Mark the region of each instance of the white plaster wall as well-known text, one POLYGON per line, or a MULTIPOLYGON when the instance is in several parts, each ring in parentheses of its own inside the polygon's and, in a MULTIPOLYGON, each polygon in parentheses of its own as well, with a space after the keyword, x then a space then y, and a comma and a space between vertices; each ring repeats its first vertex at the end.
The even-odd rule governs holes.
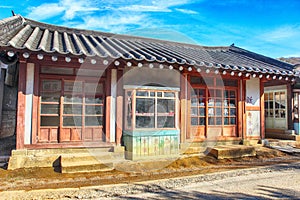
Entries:
POLYGON ((26 85, 25 110, 25 132, 24 143, 27 144, 31 144, 32 133, 32 110, 33 98, 34 80, 34 67, 35 67, 33 63, 29 63, 27 64, 26 81, 26 85))
POLYGON ((111 131, 110 138, 110 142, 116 142, 116 126, 115 128, 116 122, 116 103, 117 85, 117 71, 116 69, 112 69, 111 76, 111 105, 110 120, 110 133, 111 131))
POLYGON ((250 80, 247 80, 246 83, 246 106, 260 106, 260 79, 258 78, 252 78, 251 76, 250 80))

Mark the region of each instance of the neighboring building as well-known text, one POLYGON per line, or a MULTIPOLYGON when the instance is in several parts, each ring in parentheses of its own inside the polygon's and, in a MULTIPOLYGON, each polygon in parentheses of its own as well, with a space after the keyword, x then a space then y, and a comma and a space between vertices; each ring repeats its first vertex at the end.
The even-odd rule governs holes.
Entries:
POLYGON ((209 140, 239 143, 245 140, 253 139, 260 140, 265 138, 265 129, 270 130, 281 128, 285 130, 291 129, 292 123, 290 113, 291 84, 298 75, 293 70, 293 66, 289 64, 233 46, 221 47, 208 47, 130 36, 120 35, 55 26, 34 21, 18 15, 0 21, 0 47, 3 59, 16 59, 19 70, 16 139, 18 150, 27 149, 70 148, 113 146, 125 146, 127 159, 138 159, 143 157, 178 154, 181 148, 192 142, 201 142, 209 140))

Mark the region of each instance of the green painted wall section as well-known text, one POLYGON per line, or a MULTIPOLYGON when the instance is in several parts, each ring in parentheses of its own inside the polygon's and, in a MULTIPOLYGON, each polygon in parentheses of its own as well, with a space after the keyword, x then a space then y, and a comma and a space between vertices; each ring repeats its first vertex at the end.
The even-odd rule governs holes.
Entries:
POLYGON ((175 155, 179 153, 179 139, 180 131, 178 130, 136 130, 132 131, 125 131, 123 134, 123 139, 125 147, 126 153, 126 158, 133 160, 146 158, 151 157, 170 155, 175 155))

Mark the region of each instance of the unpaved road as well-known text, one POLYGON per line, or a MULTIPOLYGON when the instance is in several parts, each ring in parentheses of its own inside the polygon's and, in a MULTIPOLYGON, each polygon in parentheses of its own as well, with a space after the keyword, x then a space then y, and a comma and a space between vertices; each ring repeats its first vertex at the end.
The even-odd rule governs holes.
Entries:
POLYGON ((296 165, 290 166, 285 166, 285 169, 281 168, 281 170, 271 170, 270 172, 262 173, 252 173, 245 175, 232 177, 228 177, 223 179, 197 183, 188 184, 184 187, 168 189, 163 189, 152 192, 143 193, 131 195, 125 195, 114 199, 300 199, 300 162, 296 165))
POLYGON ((249 169, 243 169, 199 175, 188 177, 184 177, 160 180, 126 184, 87 187, 68 189, 20 191, 9 191, 0 193, 0 199, 300 199, 300 162, 295 163, 279 164, 270 166, 260 167, 249 169))

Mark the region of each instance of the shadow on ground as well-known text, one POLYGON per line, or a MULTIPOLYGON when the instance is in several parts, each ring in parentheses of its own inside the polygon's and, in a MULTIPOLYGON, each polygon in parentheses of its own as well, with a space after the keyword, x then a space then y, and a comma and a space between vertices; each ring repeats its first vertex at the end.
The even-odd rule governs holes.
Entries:
MULTIPOLYGON (((220 199, 218 200, 237 199, 251 200, 258 199, 299 199, 300 192, 292 190, 266 186, 259 185, 257 190, 260 195, 252 195, 236 192, 226 192, 214 190, 210 193, 200 192, 199 191, 185 192, 181 190, 170 189, 166 189, 162 187, 156 185, 150 188, 152 189, 147 190, 139 191, 143 193, 148 192, 154 194, 150 198, 154 200, 163 199, 188 199, 197 200, 202 199, 209 200, 220 199)), ((146 197, 142 197, 142 193, 140 197, 130 197, 130 195, 126 196, 121 196, 117 195, 113 196, 118 199, 132 199, 136 200, 149 199, 146 197)), ((102 192, 99 189, 98 192, 102 192)))

